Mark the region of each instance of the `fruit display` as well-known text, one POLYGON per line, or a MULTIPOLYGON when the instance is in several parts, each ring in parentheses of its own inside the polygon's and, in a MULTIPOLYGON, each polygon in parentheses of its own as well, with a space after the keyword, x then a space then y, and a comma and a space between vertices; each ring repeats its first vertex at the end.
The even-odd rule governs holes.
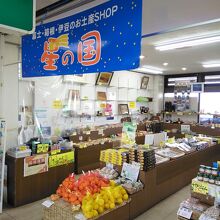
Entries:
POLYGON ((128 200, 128 195, 125 189, 121 186, 116 186, 114 181, 111 181, 111 183, 109 187, 103 187, 99 193, 92 194, 88 193, 87 194, 83 199, 82 204, 82 211, 86 218, 91 219, 89 218, 94 218, 106 211, 109 210, 113 209, 118 205, 122 205, 123 203, 124 202, 128 200))
POLYGON ((102 187, 106 187, 109 186, 109 180, 103 177, 97 172, 89 172, 80 176, 78 180, 76 180, 74 175, 72 174, 63 181, 61 185, 60 185, 55 193, 65 201, 71 203, 71 204, 76 206, 81 204, 83 199, 88 192, 92 195, 96 193, 99 193, 102 187))

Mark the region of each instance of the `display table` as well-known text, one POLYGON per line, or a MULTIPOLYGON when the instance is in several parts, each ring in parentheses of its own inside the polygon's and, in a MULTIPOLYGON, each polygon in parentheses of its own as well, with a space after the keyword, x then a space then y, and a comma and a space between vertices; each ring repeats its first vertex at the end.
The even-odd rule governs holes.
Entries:
POLYGON ((24 178, 24 158, 17 159, 6 155, 7 175, 7 199, 9 204, 15 207, 23 205, 45 198, 49 196, 55 192, 59 185, 69 174, 74 172, 74 165, 73 163, 66 165, 50 168, 48 172, 43 173, 30 176, 24 178))
MULTIPOLYGON (((220 128, 211 128, 211 126, 194 125, 190 125, 191 131, 197 133, 197 134, 201 134, 215 137, 218 136, 220 136, 220 128)), ((181 132, 181 124, 165 123, 164 124, 164 130, 169 130, 176 129, 179 131, 176 133, 171 133, 177 135, 181 135, 180 130, 181 132)))
MULTIPOLYGON (((220 156, 220 145, 215 145, 200 151, 193 152, 177 159, 171 160, 156 166, 157 167, 147 172, 141 171, 139 177, 139 178, 145 186, 143 190, 130 196, 131 200, 130 204, 129 213, 130 219, 133 219, 141 214, 145 212, 155 205, 160 202, 164 199, 175 193, 184 187, 191 183, 191 181, 197 174, 200 164, 211 165, 212 162, 219 160, 220 156)), ((120 172, 121 167, 116 167, 120 172)), ((103 163, 100 165, 103 166, 103 163)))

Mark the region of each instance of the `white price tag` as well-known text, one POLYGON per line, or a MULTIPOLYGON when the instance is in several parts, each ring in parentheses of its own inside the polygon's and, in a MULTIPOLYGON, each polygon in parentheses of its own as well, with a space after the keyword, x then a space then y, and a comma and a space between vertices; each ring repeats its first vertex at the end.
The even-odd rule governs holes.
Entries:
POLYGON ((106 163, 106 167, 110 169, 113 169, 113 164, 109 163, 106 163))
POLYGON ((43 202, 42 205, 48 208, 50 208, 54 203, 54 202, 50 200, 47 200, 43 202))
POLYGON ((180 207, 177 213, 177 215, 183 217, 187 219, 191 219, 192 213, 194 213, 190 210, 186 208, 182 207, 180 207))

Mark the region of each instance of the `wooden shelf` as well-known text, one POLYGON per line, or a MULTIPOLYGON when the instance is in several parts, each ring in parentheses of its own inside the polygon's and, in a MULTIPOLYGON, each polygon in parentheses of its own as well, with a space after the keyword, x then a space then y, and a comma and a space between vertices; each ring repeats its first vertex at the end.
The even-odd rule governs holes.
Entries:
POLYGON ((177 115, 181 116, 186 115, 205 115, 216 116, 220 117, 220 114, 216 114, 206 113, 192 112, 162 112, 162 114, 171 115, 177 115))

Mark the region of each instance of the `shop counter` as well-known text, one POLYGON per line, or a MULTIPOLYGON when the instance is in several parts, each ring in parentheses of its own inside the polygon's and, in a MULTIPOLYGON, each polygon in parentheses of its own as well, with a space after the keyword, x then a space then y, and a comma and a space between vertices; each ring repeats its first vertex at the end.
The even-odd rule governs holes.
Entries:
POLYGON ((62 182, 69 174, 74 172, 74 165, 73 163, 66 165, 56 167, 52 168, 49 168, 48 172, 43 173, 24 177, 24 158, 19 158, 17 159, 6 155, 7 175, 7 200, 9 204, 15 207, 27 204, 47 197, 56 192, 56 190, 62 182))

